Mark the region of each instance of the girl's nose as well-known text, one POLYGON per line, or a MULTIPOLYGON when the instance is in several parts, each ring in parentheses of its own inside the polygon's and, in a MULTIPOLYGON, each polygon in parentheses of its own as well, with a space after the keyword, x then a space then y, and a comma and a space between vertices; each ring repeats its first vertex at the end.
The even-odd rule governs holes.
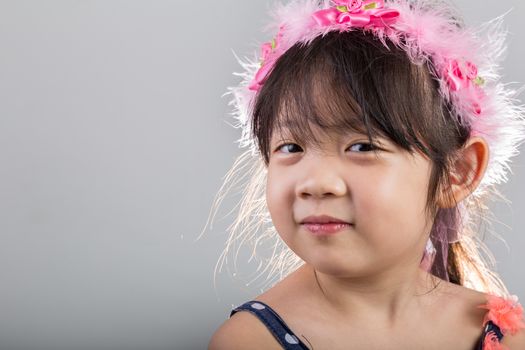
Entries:
POLYGON ((296 184, 296 193, 297 197, 305 198, 310 197, 316 197, 321 198, 329 196, 344 196, 347 192, 347 186, 339 170, 329 164, 318 162, 318 164, 314 164, 306 169, 305 168, 303 174, 299 175, 296 184))

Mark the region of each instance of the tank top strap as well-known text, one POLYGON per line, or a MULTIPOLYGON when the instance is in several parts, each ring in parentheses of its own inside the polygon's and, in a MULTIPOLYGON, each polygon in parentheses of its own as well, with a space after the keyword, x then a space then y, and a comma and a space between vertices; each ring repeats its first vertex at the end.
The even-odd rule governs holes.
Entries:
POLYGON ((307 350, 309 349, 291 330, 277 313, 268 305, 260 301, 251 300, 233 309, 230 314, 231 318, 236 312, 243 311, 247 311, 255 315, 268 329, 285 350, 307 350))
POLYGON ((485 325, 477 347, 476 346, 476 350, 495 349, 501 349, 500 343, 503 337, 503 334, 500 328, 496 324, 489 320, 485 325))

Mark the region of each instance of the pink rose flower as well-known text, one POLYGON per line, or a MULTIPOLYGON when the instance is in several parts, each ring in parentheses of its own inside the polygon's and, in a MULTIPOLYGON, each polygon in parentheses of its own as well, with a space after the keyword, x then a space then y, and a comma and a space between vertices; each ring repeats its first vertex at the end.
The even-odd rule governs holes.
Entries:
POLYGON ((475 79, 477 77, 478 73, 478 71, 477 66, 470 62, 466 62, 467 78, 471 80, 475 79))
POLYGON ((355 12, 360 10, 363 4, 363 0, 334 0, 334 3, 338 6, 346 6, 347 10, 350 12, 355 12))

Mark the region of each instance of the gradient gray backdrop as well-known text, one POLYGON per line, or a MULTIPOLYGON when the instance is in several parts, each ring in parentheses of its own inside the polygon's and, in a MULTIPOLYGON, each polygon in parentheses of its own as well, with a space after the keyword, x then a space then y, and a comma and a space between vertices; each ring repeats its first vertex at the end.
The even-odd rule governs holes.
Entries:
MULTIPOLYGON (((141 1, 133 0, 51 1, 1 0, 0 9, 0 350, 33 349, 205 349, 212 332, 228 317, 230 308, 260 293, 258 288, 246 285, 224 273, 218 275, 216 291, 213 287, 213 269, 221 252, 231 215, 217 221, 200 241, 193 243, 206 221, 212 200, 233 160, 241 151, 234 142, 241 134, 232 127, 226 98, 221 98, 227 87, 239 81, 231 72, 240 70, 231 50, 241 55, 251 54, 269 36, 260 32, 267 19, 267 1, 224 0, 220 1, 141 1)), ((491 205, 501 223, 493 226, 507 240, 510 250, 501 242, 491 239, 500 272, 512 292, 525 299, 524 264, 525 154, 514 159, 513 176, 501 190, 513 204, 498 203, 491 205)), ((525 6, 520 0, 498 1, 457 1, 472 25, 488 20, 513 7, 506 20, 510 35, 509 55, 504 66, 505 81, 525 82, 523 38, 525 6)), ((231 196, 224 204, 223 217, 239 197, 231 196)))

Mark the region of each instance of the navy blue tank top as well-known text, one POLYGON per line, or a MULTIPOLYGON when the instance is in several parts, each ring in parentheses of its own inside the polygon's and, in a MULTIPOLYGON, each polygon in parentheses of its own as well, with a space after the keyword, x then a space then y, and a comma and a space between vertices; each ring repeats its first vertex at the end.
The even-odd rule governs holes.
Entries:
MULTIPOLYGON (((255 315, 268 329, 275 338, 281 345, 284 350, 307 350, 311 349, 295 334, 291 330, 277 313, 269 306, 261 301, 251 300, 233 309, 230 314, 230 317, 240 311, 247 311, 255 315)), ((503 335, 499 327, 491 321, 488 321, 483 329, 483 332, 476 346, 475 350, 483 350, 485 337, 491 330, 497 337, 498 341, 502 341, 503 335)))

